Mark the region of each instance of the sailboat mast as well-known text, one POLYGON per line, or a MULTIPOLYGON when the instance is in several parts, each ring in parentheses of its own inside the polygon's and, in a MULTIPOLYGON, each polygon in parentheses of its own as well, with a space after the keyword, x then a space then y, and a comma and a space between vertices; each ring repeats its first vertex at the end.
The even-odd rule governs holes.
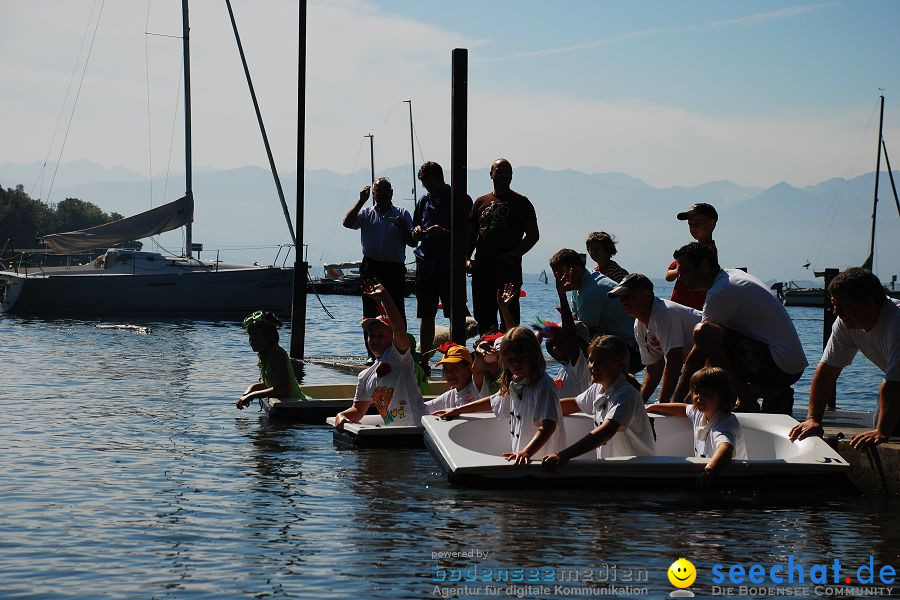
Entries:
POLYGON ((374 183, 375 178, 374 159, 374 134, 369 134, 363 136, 369 138, 370 144, 370 162, 371 178, 370 183, 374 183))
MULTIPOLYGON (((370 133, 363 137, 369 138, 370 144, 370 164, 371 176, 370 185, 373 185, 375 180, 374 157, 374 134, 370 133)), ((372 193, 372 199, 373 205, 375 204, 374 193, 372 193)))
MULTIPOLYGON (((184 108, 185 118, 185 178, 186 188, 185 195, 193 203, 192 192, 192 164, 191 141, 191 102, 190 67, 188 0, 182 0, 183 32, 183 47, 185 104, 184 108)), ((189 221, 186 225, 185 242, 185 254, 189 259, 192 255, 192 225, 189 221)))
POLYGON ((875 174, 874 197, 873 201, 872 222, 870 241, 870 250, 867 258, 863 265, 863 267, 871 271, 873 270, 874 260, 874 251, 878 194, 880 174, 881 150, 882 146, 884 106, 884 96, 880 95, 880 116, 879 131, 877 149, 877 158, 875 174))
POLYGON ((884 95, 880 95, 880 118, 877 151, 877 160, 875 174, 874 197, 873 201, 872 222, 870 241, 870 250, 867 258, 863 265, 863 267, 871 271, 874 265, 874 251, 878 194, 880 174, 881 151, 882 147, 883 131, 884 99, 884 95))
POLYGON ((410 137, 411 149, 412 171, 412 176, 413 186, 412 190, 413 196, 413 202, 414 208, 417 201, 417 188, 416 183, 417 175, 415 161, 414 133, 413 128, 413 122, 411 100, 403 101, 409 104, 410 137))

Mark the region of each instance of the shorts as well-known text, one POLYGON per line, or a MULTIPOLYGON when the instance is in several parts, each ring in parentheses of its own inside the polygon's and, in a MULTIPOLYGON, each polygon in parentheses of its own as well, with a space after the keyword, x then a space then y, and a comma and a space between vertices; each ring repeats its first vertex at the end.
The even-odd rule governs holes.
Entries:
POLYGON ((415 293, 417 301, 417 311, 416 316, 420 318, 435 318, 440 304, 443 304, 443 315, 449 319, 451 306, 450 283, 450 273, 444 272, 426 273, 421 271, 421 262, 416 269, 415 293))
POLYGON ((723 348, 736 375, 745 382, 759 387, 776 389, 789 387, 801 378, 802 373, 790 374, 783 371, 774 361, 769 347, 763 342, 725 327, 725 336, 723 342, 723 348))

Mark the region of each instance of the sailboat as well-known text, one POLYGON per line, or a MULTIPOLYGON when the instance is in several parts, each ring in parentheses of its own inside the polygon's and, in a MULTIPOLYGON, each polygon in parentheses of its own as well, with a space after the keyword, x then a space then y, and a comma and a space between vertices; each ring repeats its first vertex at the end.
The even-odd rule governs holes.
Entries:
POLYGON ((139 317, 145 316, 219 318, 242 316, 259 308, 290 315, 293 269, 270 266, 230 264, 194 258, 192 254, 203 246, 192 244, 191 226, 194 215, 194 200, 192 191, 190 78, 188 0, 182 0, 186 182, 185 195, 180 199, 122 220, 88 229, 44 236, 43 240, 54 253, 67 254, 95 248, 110 248, 92 262, 76 266, 48 267, 17 267, 13 264, 0 273, 0 312, 28 315, 106 316, 139 317), (185 247, 183 256, 172 257, 157 253, 111 248, 119 243, 143 238, 179 228, 185 226, 185 247))
MULTIPOLYGON (((900 204, 883 136, 884 96, 880 95, 880 118, 874 188, 874 193, 869 253, 862 267, 872 271, 874 263, 875 239, 878 195, 880 175, 881 157, 883 150, 890 182, 898 212, 900 216, 900 204)), ((802 288, 790 281, 773 285, 774 290, 785 306, 802 306, 825 307, 826 290, 822 288, 802 288)), ((900 298, 900 290, 894 290, 892 281, 892 289, 885 291, 889 296, 895 298, 900 298)))

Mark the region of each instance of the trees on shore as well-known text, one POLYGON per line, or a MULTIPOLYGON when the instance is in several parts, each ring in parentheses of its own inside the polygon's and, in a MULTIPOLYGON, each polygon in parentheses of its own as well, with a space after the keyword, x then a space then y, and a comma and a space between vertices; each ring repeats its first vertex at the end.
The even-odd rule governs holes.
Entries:
POLYGON ((0 248, 10 238, 15 248, 36 248, 40 237, 54 233, 70 231, 91 227, 122 219, 122 215, 115 212, 106 213, 93 203, 74 198, 68 198, 58 203, 49 205, 38 199, 31 198, 22 185, 18 185, 15 189, 0 187, 0 248))

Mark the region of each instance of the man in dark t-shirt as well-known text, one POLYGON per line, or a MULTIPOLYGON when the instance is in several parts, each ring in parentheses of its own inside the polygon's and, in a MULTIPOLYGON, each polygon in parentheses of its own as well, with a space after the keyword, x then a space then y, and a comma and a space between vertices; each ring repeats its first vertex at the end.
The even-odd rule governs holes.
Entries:
MULTIPOLYGON (((416 280, 417 316, 421 319, 420 338, 422 353, 432 349, 435 331, 435 319, 439 304, 443 305, 444 316, 450 318, 451 300, 450 294, 451 248, 450 230, 452 206, 451 186, 445 183, 442 167, 437 163, 428 160, 420 168, 417 176, 427 191, 416 205, 413 217, 412 239, 419 244, 414 252, 416 259, 416 280)), ((468 194, 461 206, 455 209, 459 219, 471 213, 472 201, 468 194)))
MULTIPOLYGON (((490 174, 494 188, 492 192, 478 198, 473 205, 468 228, 468 255, 474 251, 475 255, 469 266, 472 274, 472 290, 474 315, 481 333, 497 329, 498 325, 497 293, 509 282, 520 288, 522 281, 522 258, 538 241, 539 233, 536 215, 533 205, 527 198, 509 189, 513 171, 508 159, 499 158, 492 163, 490 174)), ((520 310, 517 296, 509 307, 515 323, 502 323, 502 330, 518 325, 520 310)))

